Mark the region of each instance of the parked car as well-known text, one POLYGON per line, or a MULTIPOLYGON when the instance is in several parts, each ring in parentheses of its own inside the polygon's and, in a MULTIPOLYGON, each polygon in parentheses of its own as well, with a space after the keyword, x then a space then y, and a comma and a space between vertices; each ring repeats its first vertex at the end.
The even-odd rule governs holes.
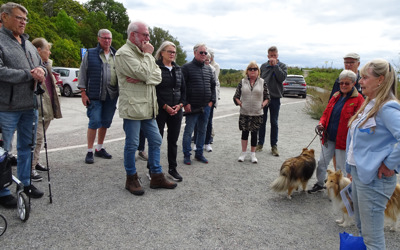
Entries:
POLYGON ((78 88, 78 86, 79 68, 73 68, 57 67, 53 67, 53 71, 54 71, 60 74, 60 77, 63 81, 63 89, 61 93, 66 96, 70 97, 81 92, 78 88))
POLYGON ((307 94, 307 88, 305 80, 303 76, 301 75, 287 75, 287 77, 283 83, 283 95, 298 95, 304 97, 302 98, 306 98, 307 94))
POLYGON ((63 89, 63 80, 61 78, 59 73, 52 71, 52 73, 56 80, 56 84, 58 87, 57 92, 58 96, 59 94, 60 96, 63 89))

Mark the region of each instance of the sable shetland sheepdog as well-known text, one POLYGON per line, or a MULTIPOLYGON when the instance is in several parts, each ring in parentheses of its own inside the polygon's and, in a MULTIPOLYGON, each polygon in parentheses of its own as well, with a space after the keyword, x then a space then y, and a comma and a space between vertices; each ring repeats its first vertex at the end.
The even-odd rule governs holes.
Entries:
MULTIPOLYGON (((351 218, 349 217, 340 195, 340 191, 350 183, 349 179, 343 176, 342 172, 339 170, 335 172, 331 170, 327 170, 328 176, 326 185, 326 189, 329 197, 332 201, 335 209, 340 209, 343 215, 341 220, 335 220, 339 225, 345 227, 351 224, 351 218)), ((390 221, 390 231, 396 231, 397 223, 397 219, 400 214, 400 184, 397 184, 393 194, 392 195, 386 206, 385 213, 385 218, 390 221)))
POLYGON ((288 190, 288 199, 291 199, 292 192, 296 189, 297 190, 301 183, 304 192, 307 186, 308 181, 312 176, 316 167, 316 162, 314 156, 314 150, 312 149, 303 148, 302 152, 299 156, 287 159, 282 165, 280 171, 280 176, 271 184, 271 188, 276 192, 280 192, 288 190))

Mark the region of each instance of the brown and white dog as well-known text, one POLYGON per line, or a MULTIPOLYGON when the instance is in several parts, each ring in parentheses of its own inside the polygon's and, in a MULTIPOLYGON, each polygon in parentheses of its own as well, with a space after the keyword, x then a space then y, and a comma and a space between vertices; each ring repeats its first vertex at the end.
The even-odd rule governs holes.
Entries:
POLYGON ((308 181, 312 176, 316 167, 316 162, 314 156, 314 150, 312 149, 303 148, 302 152, 299 156, 290 158, 283 162, 280 171, 280 175, 271 185, 272 189, 277 192, 288 191, 288 199, 291 199, 291 197, 293 190, 297 190, 301 183, 304 192, 306 189, 308 181))
MULTIPOLYGON (((326 184, 326 188, 328 196, 333 203, 334 208, 342 212, 342 219, 335 221, 340 225, 338 226, 346 227, 350 225, 352 221, 348 214, 341 197, 340 192, 343 188, 350 184, 350 179, 344 177, 341 171, 339 170, 335 172, 331 170, 327 170, 328 176, 326 184)), ((385 213, 385 218, 390 221, 390 231, 396 231, 397 223, 397 219, 400 214, 400 184, 397 184, 394 192, 391 197, 386 206, 385 213)))

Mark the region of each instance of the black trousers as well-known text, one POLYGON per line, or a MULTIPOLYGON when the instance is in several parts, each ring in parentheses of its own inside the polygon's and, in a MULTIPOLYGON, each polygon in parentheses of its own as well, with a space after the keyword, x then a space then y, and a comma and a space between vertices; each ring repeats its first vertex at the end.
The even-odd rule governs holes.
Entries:
POLYGON ((177 168, 177 141, 179 137, 181 126, 183 115, 181 108, 176 115, 172 116, 168 114, 165 110, 159 108, 159 113, 156 118, 160 133, 163 138, 165 124, 167 124, 167 133, 168 153, 168 157, 169 169, 177 168))

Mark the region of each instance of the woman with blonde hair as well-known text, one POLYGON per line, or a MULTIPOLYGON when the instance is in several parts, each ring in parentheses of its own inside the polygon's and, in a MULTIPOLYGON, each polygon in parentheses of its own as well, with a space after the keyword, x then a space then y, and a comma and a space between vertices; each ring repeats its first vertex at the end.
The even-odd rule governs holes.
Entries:
POLYGON ((238 85, 233 99, 235 104, 240 106, 239 128, 242 132, 241 140, 242 152, 238 159, 239 162, 243 162, 247 154, 247 149, 249 133, 251 133, 251 163, 257 163, 258 161, 255 155, 255 152, 257 144, 257 133, 263 121, 263 108, 268 104, 270 99, 268 89, 266 84, 262 78, 260 78, 260 71, 256 61, 250 62, 245 71, 246 78, 245 76, 238 85))
POLYGON ((346 145, 347 157, 346 164, 347 172, 352 174, 352 195, 354 206, 355 222, 360 234, 363 238, 368 249, 385 249, 384 224, 384 213, 387 203, 394 191, 397 181, 396 173, 400 171, 400 148, 398 144, 400 140, 400 104, 396 97, 397 85, 396 72, 388 62, 382 59, 376 59, 366 64, 361 70, 361 80, 359 81, 363 94, 367 97, 364 103, 358 111, 349 121, 349 128, 346 145))

